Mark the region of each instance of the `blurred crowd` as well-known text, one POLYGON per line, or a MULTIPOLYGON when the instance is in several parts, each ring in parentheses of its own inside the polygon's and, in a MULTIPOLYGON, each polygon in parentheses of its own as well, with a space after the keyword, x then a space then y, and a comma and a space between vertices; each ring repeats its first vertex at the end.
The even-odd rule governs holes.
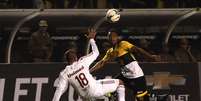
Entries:
MULTIPOLYGON (((86 54, 87 45, 87 41, 86 38, 83 33, 81 34, 75 34, 71 38, 68 34, 64 34, 70 38, 59 40, 53 40, 54 35, 58 35, 56 34, 50 34, 53 32, 49 32, 48 29, 49 26, 47 21, 45 20, 39 20, 37 29, 32 32, 29 36, 28 40, 15 41, 14 44, 15 43, 12 50, 11 62, 17 63, 30 62, 63 62, 64 60, 63 56, 65 51, 68 49, 72 49, 73 48, 77 50, 78 54, 78 56, 82 56, 86 54), (74 38, 75 36, 79 36, 78 38, 74 38)), ((160 56, 160 62, 176 62, 180 63, 187 62, 201 62, 201 36, 196 36, 197 40, 188 39, 190 38, 180 37, 179 38, 172 40, 170 39, 169 43, 164 45, 160 37, 157 39, 152 40, 151 38, 142 36, 137 39, 128 38, 128 37, 124 39, 132 43, 137 46, 142 48, 148 52, 152 54, 160 56)), ((109 48, 113 46, 108 42, 107 38, 106 39, 102 39, 99 37, 97 37, 96 40, 99 49, 101 54, 100 53, 99 59, 101 59, 109 48)), ((153 62, 153 60, 147 60, 144 58, 139 54, 135 54, 135 56, 139 62, 153 62)), ((106 33, 102 38, 107 37, 107 36, 107 31, 103 32, 106 33)), ((5 58, 1 57, 1 62, 4 62, 5 58)), ((99 35, 103 35, 102 32, 101 34, 97 34, 99 35)), ((6 53, 5 50, 4 52, 0 52, 2 53, 6 53)), ((65 36, 63 36, 59 38, 63 38, 65 36)), ((181 33, 178 35, 182 35, 181 33)), ((0 55, 4 55, 6 54, 2 54, 0 55)), ((86 35, 86 30, 85 33, 86 35)))
POLYGON ((86 9, 95 8, 101 9, 104 8, 186 8, 201 7, 201 1, 199 0, 0 0, 0 8, 6 8, 23 9, 42 8, 48 9, 57 8, 55 9, 66 8, 88 8, 86 9))

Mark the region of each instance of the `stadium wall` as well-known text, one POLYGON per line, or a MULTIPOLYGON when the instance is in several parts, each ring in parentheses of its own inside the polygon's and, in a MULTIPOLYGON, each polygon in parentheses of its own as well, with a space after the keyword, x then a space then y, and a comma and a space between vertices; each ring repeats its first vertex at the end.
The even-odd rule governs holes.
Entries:
MULTIPOLYGON (((55 90, 55 84, 54 86, 55 81, 59 74, 62 69, 64 69, 65 65, 64 63, 52 63, 50 64, 0 64, 0 101, 51 101, 55 90)), ((201 63, 180 63, 182 64, 174 63, 140 63, 141 67, 143 68, 146 75, 147 85, 149 86, 149 90, 156 95, 164 96, 169 93, 168 101, 200 101, 200 89, 201 77, 200 73, 201 63)), ((114 77, 118 75, 120 71, 119 65, 114 63, 110 63, 105 66, 109 67, 111 68, 105 68, 93 74, 98 79, 108 77, 114 77)), ((80 97, 77 95, 72 87, 69 87, 66 93, 62 97, 60 101, 82 101, 80 97)), ((133 97, 130 90, 127 91, 126 101, 133 101, 132 98, 133 97)), ((103 97, 101 101, 108 101, 109 98, 103 97)), ((153 101, 157 100, 155 96, 152 96, 153 101)))

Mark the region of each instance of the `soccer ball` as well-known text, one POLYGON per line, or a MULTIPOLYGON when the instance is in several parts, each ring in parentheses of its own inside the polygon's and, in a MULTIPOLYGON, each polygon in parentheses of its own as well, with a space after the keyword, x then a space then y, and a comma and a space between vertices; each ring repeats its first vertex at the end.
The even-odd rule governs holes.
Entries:
POLYGON ((119 10, 115 9, 109 9, 106 14, 107 21, 114 23, 115 22, 119 21, 120 17, 120 13, 119 10))

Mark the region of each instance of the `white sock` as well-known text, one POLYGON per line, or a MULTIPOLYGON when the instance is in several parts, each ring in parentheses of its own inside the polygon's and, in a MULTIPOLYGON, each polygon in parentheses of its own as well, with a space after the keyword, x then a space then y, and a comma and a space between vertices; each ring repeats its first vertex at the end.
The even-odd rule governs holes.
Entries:
POLYGON ((124 85, 119 85, 117 89, 118 97, 118 101, 125 101, 125 89, 124 85))

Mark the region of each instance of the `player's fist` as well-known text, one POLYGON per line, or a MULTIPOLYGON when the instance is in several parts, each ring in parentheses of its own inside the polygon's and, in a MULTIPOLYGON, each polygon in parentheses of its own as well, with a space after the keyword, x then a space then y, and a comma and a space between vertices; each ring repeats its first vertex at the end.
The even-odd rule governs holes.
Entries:
POLYGON ((92 39, 90 38, 94 39, 96 35, 96 33, 95 29, 91 28, 90 29, 89 27, 88 32, 87 38, 92 39))

